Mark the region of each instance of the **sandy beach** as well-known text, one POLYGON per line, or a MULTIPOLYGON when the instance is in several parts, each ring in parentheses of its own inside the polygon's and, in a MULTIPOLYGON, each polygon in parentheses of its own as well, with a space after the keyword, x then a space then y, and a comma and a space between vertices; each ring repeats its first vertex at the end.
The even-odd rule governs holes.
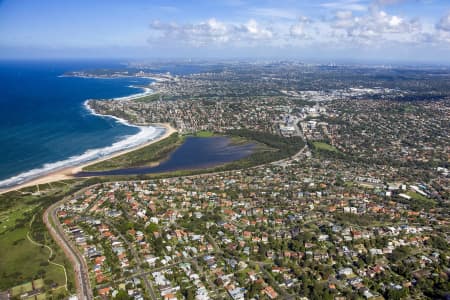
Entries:
POLYGON ((0 194, 16 190, 27 187, 32 186, 70 179, 74 178, 73 175, 79 172, 84 168, 90 165, 122 155, 150 145, 168 137, 177 130, 167 123, 159 123, 157 124, 151 124, 153 125, 166 128, 164 134, 155 139, 148 142, 140 145, 136 147, 117 152, 107 156, 82 164, 69 167, 49 173, 37 178, 33 179, 29 181, 9 188, 0 189, 0 194))

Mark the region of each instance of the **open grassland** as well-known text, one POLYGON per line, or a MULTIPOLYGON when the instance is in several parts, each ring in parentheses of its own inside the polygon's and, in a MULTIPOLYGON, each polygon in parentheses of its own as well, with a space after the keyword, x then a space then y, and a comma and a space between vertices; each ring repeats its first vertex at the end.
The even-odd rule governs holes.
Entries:
POLYGON ((317 142, 313 142, 313 144, 316 150, 323 151, 327 151, 334 152, 338 153, 340 151, 333 146, 327 143, 323 142, 319 142, 315 141, 317 142))
MULTIPOLYGON (((43 278, 49 287, 54 283, 60 286, 65 285, 65 277, 63 269, 48 262, 49 252, 47 248, 33 244, 26 236, 30 231, 28 227, 19 225, 18 227, 14 226, 9 228, 0 235, 0 243, 2 246, 2 250, 0 253, 0 269, 2 270, 0 274, 0 289, 3 290, 20 282, 29 281, 36 278, 43 278)), ((55 260, 64 261, 65 259, 60 252, 56 252, 55 260)), ((57 246, 53 242, 48 241, 48 244, 55 250, 57 246)), ((71 268, 69 262, 67 260, 66 267, 70 272, 71 268)))
POLYGON ((134 101, 143 103, 156 101, 160 100, 161 97, 162 99, 162 95, 158 93, 154 93, 154 94, 149 95, 138 98, 134 100, 134 101))
POLYGON ((44 287, 44 280, 42 279, 38 279, 33 281, 33 285, 35 289, 39 289, 44 287))
POLYGON ((44 280, 41 278, 34 280, 13 287, 9 289, 11 299, 27 299, 31 300, 42 299, 62 299, 66 298, 67 294, 63 286, 57 287, 52 289, 46 288, 44 280), (32 294, 32 296, 25 296, 25 294, 32 294))
POLYGON ((32 282, 28 282, 14 287, 11 290, 11 296, 15 297, 27 292, 29 292, 33 290, 32 282))
POLYGON ((211 137, 215 135, 215 133, 211 131, 199 131, 195 133, 195 136, 198 137, 211 137))
POLYGON ((419 201, 431 201, 433 200, 429 199, 426 197, 418 193, 411 191, 409 191, 405 193, 413 199, 419 201))
POLYGON ((68 260, 48 233, 42 221, 42 214, 49 205, 61 199, 68 193, 72 193, 82 181, 68 181, 42 185, 38 187, 30 187, 23 189, 19 192, 14 191, 0 195, 0 244, 2 248, 0 252, 0 291, 6 290, 15 287, 15 291, 24 289, 16 286, 24 284, 28 286, 35 279, 35 288, 43 288, 46 292, 46 299, 51 298, 50 293, 54 296, 60 294, 65 296, 69 293, 65 288, 66 280, 63 265, 66 269, 68 277, 68 286, 70 293, 74 292, 74 276, 72 268, 68 260), (49 246, 53 250, 53 254, 50 258, 50 250, 42 245, 49 246), (62 265, 57 267, 54 263, 62 265))
POLYGON ((408 201, 409 205, 410 205, 417 210, 424 209, 430 209, 435 207, 437 203, 435 199, 430 199, 422 195, 412 191, 409 191, 405 193, 412 198, 408 201))

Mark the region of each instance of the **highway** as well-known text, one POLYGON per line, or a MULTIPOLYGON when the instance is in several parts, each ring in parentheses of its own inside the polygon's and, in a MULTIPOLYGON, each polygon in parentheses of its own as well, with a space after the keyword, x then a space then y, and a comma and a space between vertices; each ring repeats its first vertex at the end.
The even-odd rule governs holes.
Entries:
POLYGON ((77 296, 79 300, 89 300, 94 299, 89 278, 88 268, 83 257, 76 247, 69 241, 56 215, 57 208, 67 200, 66 198, 50 206, 43 214, 43 221, 52 237, 63 250, 66 256, 68 257, 72 264, 74 269, 77 291, 77 296))
MULTIPOLYGON (((85 260, 81 253, 78 250, 69 240, 64 231, 56 215, 57 208, 70 199, 72 199, 78 194, 82 193, 86 190, 92 188, 98 184, 94 184, 79 191, 74 195, 71 195, 52 205, 43 213, 43 221, 52 237, 62 249, 71 262, 74 268, 78 299, 83 300, 89 300, 94 298, 89 278, 89 270, 85 260)), ((139 277, 143 275, 144 283, 152 299, 156 299, 157 298, 152 284, 145 275, 150 272, 143 272, 140 268, 141 262, 139 257, 132 247, 125 238, 122 236, 120 237, 126 242, 137 262, 138 268, 138 273, 131 277, 139 277)), ((273 165, 277 165, 287 163, 292 160, 300 158, 308 148, 306 144, 300 151, 291 157, 270 163, 273 165)), ((216 174, 224 173, 224 171, 219 172, 214 172, 207 174, 197 174, 183 177, 187 178, 194 178, 216 174)), ((214 247, 218 252, 218 246, 213 242, 214 247)), ((253 168, 257 168, 266 164, 250 167, 253 168)))

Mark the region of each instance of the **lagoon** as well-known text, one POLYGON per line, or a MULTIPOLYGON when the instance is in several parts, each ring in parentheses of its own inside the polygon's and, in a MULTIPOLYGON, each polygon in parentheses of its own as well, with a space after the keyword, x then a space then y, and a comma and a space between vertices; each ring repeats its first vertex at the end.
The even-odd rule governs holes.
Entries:
POLYGON ((246 157, 253 153, 255 146, 253 143, 239 144, 233 144, 229 137, 221 136, 215 136, 213 137, 187 137, 184 143, 178 148, 164 161, 157 166, 149 167, 141 167, 121 169, 107 171, 91 172, 80 172, 75 176, 82 177, 119 175, 137 175, 161 173, 182 170, 190 170, 214 167, 238 160, 246 157))

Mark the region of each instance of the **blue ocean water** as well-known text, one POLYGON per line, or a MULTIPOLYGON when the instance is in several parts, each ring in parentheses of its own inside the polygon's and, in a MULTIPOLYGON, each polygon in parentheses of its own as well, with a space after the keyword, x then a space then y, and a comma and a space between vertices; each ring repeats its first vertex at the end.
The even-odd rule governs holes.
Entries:
POLYGON ((92 115, 84 108, 83 104, 86 99, 95 98, 105 99, 125 96, 142 92, 141 90, 129 86, 150 84, 150 79, 137 78, 103 79, 64 77, 60 77, 64 72, 91 69, 120 67, 116 62, 62 62, 48 61, 40 62, 24 61, 20 62, 4 61, 0 64, 0 181, 7 179, 27 171, 83 154, 89 149, 96 149, 107 147, 116 142, 139 132, 138 128, 126 126, 110 118, 104 118, 92 115))

